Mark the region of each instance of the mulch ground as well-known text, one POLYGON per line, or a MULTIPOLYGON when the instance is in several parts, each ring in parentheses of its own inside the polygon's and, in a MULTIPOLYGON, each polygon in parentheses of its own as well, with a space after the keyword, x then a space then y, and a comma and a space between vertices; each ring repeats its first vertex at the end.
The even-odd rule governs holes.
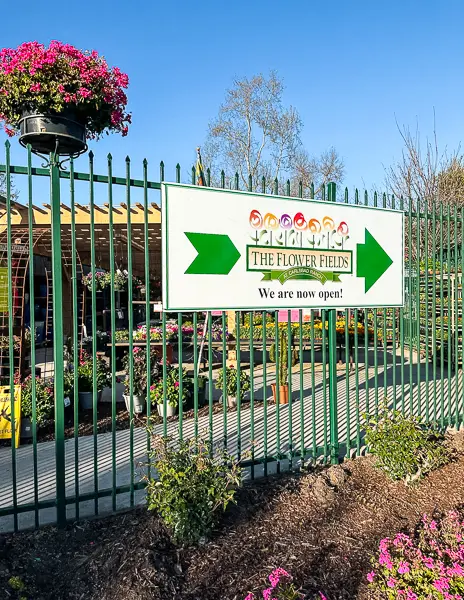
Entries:
POLYGON ((0 538, 0 598, 8 598, 8 578, 17 575, 27 584, 23 596, 31 600, 111 600, 243 600, 247 592, 262 589, 269 571, 278 566, 288 569, 307 596, 320 590, 331 600, 368 599, 365 576, 380 539, 400 531, 412 531, 424 513, 441 512, 461 505, 464 500, 464 435, 458 434, 451 440, 458 453, 453 462, 432 474, 414 488, 408 488, 401 483, 393 483, 374 467, 372 458, 360 458, 316 472, 298 475, 283 475, 277 478, 252 482, 240 491, 237 506, 227 512, 211 540, 196 548, 183 550, 173 546, 163 526, 153 514, 139 510, 101 520, 76 524, 63 531, 50 528, 0 538))

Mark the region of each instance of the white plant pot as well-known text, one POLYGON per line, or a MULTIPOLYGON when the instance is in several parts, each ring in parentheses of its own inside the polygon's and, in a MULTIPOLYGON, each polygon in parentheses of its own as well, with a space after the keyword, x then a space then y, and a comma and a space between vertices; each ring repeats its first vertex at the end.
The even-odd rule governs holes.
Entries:
POLYGON ((237 398, 233 396, 227 396, 227 404, 228 408, 235 408, 237 405, 237 398))
MULTIPOLYGON (((177 411, 177 407, 167 404, 166 409, 166 415, 167 417, 171 417, 175 415, 177 411)), ((158 404, 157 407, 158 414, 162 417, 164 416, 164 408, 163 404, 158 404)))
MULTIPOLYGON (((134 414, 139 414, 143 413, 144 408, 145 404, 145 399, 144 397, 140 397, 136 395, 133 395, 133 410, 134 414)), ((126 406, 127 411, 130 412, 130 395, 123 395, 123 396, 126 406)))

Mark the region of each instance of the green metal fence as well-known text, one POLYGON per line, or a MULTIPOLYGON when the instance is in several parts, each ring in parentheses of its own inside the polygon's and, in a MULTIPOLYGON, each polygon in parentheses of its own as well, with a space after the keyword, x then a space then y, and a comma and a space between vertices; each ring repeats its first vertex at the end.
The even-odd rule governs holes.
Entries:
MULTIPOLYGON (((248 473, 252 478, 318 461, 337 461, 363 452, 362 414, 367 411, 377 412, 383 403, 447 427, 463 423, 462 322, 462 211, 429 202, 358 193, 338 198, 334 183, 320 190, 322 200, 402 209, 406 212, 405 243, 406 300, 403 308, 278 311, 223 313, 165 314, 160 307, 161 246, 159 192, 166 170, 161 162, 158 181, 151 180, 146 160, 134 179, 130 159, 126 159, 124 176, 114 176, 112 156, 107 157, 105 174, 95 174, 93 153, 88 155, 88 167, 79 172, 72 159, 66 168, 51 156, 48 166, 35 167, 29 150, 26 166, 12 165, 8 143, 0 173, 6 174, 6 195, 0 209, 0 281, 7 293, 0 294, 0 382, 10 401, 1 405, 13 427, 31 420, 31 439, 0 440, 0 461, 3 477, 0 495, 0 532, 53 521, 62 526, 66 521, 135 505, 143 499, 143 463, 151 441, 144 425, 151 418, 156 433, 182 438, 201 435, 237 454, 250 450, 248 473), (230 406, 218 386, 219 370, 235 365, 237 403, 230 406), (287 342, 289 404, 281 404, 279 347, 287 342), (21 416, 13 401, 15 385, 22 385, 21 416), (168 402, 175 399, 178 405, 174 415, 168 402), (90 409, 81 408, 90 393, 90 409), (49 202, 39 206, 46 192, 49 202), (144 413, 135 412, 144 401, 144 413), (15 197, 11 179, 20 193, 15 197)), ((290 183, 261 182, 264 193, 291 192, 290 183)), ((181 182, 181 167, 175 166, 175 181, 181 182)), ((227 187, 224 172, 219 185, 227 187)), ((303 198, 303 185, 296 192, 303 198)), ((238 176, 232 180, 238 190, 238 176)))

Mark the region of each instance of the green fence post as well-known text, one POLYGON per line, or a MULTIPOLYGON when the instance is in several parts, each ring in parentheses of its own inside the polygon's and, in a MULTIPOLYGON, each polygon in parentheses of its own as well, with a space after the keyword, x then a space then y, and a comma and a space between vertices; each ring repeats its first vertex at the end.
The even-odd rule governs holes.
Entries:
MULTIPOLYGON (((336 310, 330 308, 328 318, 329 370, 329 409, 330 431, 330 458, 332 464, 338 464, 339 460, 338 422, 337 387, 337 350, 336 327, 336 310)), ((328 201, 336 202, 336 183, 328 183, 328 201)))
POLYGON ((52 264, 53 298, 53 341, 54 375, 55 431, 56 491, 57 523, 58 527, 64 527, 66 523, 65 455, 64 430, 64 365, 63 342, 63 319, 61 230, 60 175, 59 156, 52 152, 50 159, 51 204, 52 264))

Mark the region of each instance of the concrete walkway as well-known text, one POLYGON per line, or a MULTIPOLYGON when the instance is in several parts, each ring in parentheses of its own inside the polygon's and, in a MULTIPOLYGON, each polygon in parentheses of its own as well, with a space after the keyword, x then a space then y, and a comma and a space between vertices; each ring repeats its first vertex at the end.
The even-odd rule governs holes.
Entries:
MULTIPOLYGON (((459 371, 448 379, 448 368, 444 369, 443 380, 438 367, 433 379, 433 366, 422 364, 399 366, 399 359, 389 351, 385 365, 383 354, 377 368, 370 366, 367 373, 363 365, 347 376, 344 365, 337 373, 338 417, 339 438, 344 453, 348 437, 352 447, 356 447, 356 438, 360 436, 359 419, 367 407, 367 399, 371 408, 386 397, 391 405, 395 398, 398 406, 413 407, 413 411, 425 415, 425 399, 428 394, 430 408, 429 417, 439 419, 443 415, 463 413, 463 372, 459 371)), ((322 448, 328 444, 329 431, 328 406, 328 386, 321 370, 312 372, 310 365, 305 365, 300 394, 300 373, 297 366, 292 374, 292 403, 288 406, 257 406, 254 410, 254 432, 252 428, 249 404, 243 407, 239 416, 237 412, 227 412, 227 448, 233 453, 250 449, 254 439, 255 457, 265 457, 264 439, 267 431, 267 454, 287 453, 292 446, 298 452, 304 442, 305 449, 322 448)), ((112 490, 113 480, 119 488, 141 480, 147 451, 147 432, 140 427, 133 430, 133 452, 131 456, 131 431, 125 430, 116 432, 113 457, 113 433, 79 437, 77 447, 74 439, 66 440, 66 495, 72 497, 78 494, 91 493, 97 486, 99 490, 112 490)), ((15 490, 19 506, 34 503, 36 482, 38 500, 55 500, 55 442, 37 444, 37 474, 33 468, 33 445, 21 446, 16 452, 16 491, 13 487, 11 448, 0 447, 0 470, 2 477, 0 492, 0 508, 12 507, 15 490)), ((113 501, 111 495, 98 500, 80 501, 79 517, 93 516, 96 512, 104 514, 113 511, 113 501)), ((212 439, 220 444, 224 444, 225 434, 223 413, 212 415, 212 439)), ((255 370, 254 388, 256 401, 263 399, 262 369, 255 370)), ((34 526, 35 512, 26 512, 18 515, 19 528, 34 526)), ((55 508, 40 509, 39 520, 41 524, 55 522, 55 508)), ((116 496, 116 509, 122 509, 131 506, 130 493, 121 493, 116 496)), ((0 517, 0 532, 13 530, 13 516, 0 517)), ((186 438, 194 435, 194 420, 190 419, 183 422, 183 434, 186 438)), ((200 434, 208 432, 209 416, 199 417, 198 428, 200 434)), ((272 373, 267 374, 266 398, 271 398, 272 373)), ((178 436, 178 422, 168 424, 168 434, 178 436)), ((136 490, 133 499, 135 504, 143 502, 144 490, 136 490)), ((69 519, 76 518, 76 506, 70 503, 67 510, 69 519)), ((262 476, 263 466, 254 468, 254 476, 262 476)), ((162 425, 158 425, 154 433, 162 433, 162 425)), ((268 465, 268 472, 275 470, 276 464, 268 465)), ((288 460, 281 463, 282 470, 288 467, 288 460)))

